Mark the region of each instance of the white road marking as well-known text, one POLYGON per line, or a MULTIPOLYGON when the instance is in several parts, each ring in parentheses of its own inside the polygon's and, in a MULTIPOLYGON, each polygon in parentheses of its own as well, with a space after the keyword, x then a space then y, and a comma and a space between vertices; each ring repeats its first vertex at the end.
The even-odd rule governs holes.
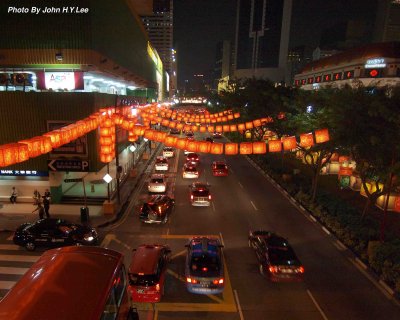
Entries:
POLYGON ((215 207, 214 202, 210 202, 212 203, 212 207, 214 212, 216 211, 215 207))
POLYGON ((255 205, 251 200, 250 202, 251 204, 256 211, 258 211, 257 207, 255 205))
POLYGON ((9 290, 13 287, 16 282, 17 281, 0 281, 0 289, 1 289, 5 290, 3 289, 9 290))
POLYGON ((25 250, 24 248, 16 245, 14 245, 0 244, 0 250, 25 250))
POLYGON ((30 268, 26 268, 8 267, 0 267, 0 274, 6 274, 21 275, 25 274, 29 269, 30 268))
POLYGON ((238 181, 239 186, 244 189, 243 185, 239 182, 238 181))
POLYGON ((330 231, 324 227, 322 225, 322 230, 329 235, 330 233, 330 231))
POLYGON ((28 262, 36 262, 40 257, 41 256, 36 256, 18 255, 0 255, 0 261, 9 261, 28 262))
POLYGON ((221 240, 221 243, 224 247, 225 246, 222 234, 220 231, 219 235, 221 240))
POLYGON ((309 290, 307 290, 307 292, 314 304, 320 313, 322 317, 324 320, 328 320, 327 316, 326 316, 321 308, 309 290))
POLYGON ((238 296, 237 291, 238 290, 233 290, 235 298, 235 299, 237 306, 239 314, 241 320, 244 320, 244 317, 242 312, 241 307, 238 296))

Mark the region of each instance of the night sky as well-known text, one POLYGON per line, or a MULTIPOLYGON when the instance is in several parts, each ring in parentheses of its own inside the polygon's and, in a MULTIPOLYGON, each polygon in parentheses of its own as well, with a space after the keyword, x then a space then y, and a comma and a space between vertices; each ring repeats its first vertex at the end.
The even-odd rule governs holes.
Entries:
MULTIPOLYGON (((236 11, 236 0, 174 0, 174 45, 178 52, 178 83, 182 84, 185 79, 191 79, 194 74, 202 74, 206 76, 210 74, 214 66, 217 42, 224 40, 230 40, 234 41, 235 35, 236 11)), ((369 23, 374 23, 377 0, 293 0, 290 43, 289 48, 303 45, 315 49, 319 44, 322 32, 327 28, 331 28, 335 32, 335 26, 348 19, 362 19, 369 23)))

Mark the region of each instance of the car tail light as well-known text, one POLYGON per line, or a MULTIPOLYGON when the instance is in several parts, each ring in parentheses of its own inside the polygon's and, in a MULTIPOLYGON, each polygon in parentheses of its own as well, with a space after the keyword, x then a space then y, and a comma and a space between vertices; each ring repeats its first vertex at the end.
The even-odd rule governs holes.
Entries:
POLYGON ((208 198, 210 201, 212 199, 211 195, 209 195, 208 198))
POLYGON ((157 289, 155 290, 159 292, 160 290, 160 286, 158 282, 155 287, 157 289))
POLYGON ((218 284, 223 284, 224 283, 224 279, 222 278, 214 280, 213 279, 213 284, 217 285, 218 284))
POLYGON ((194 196, 192 195, 190 197, 192 201, 194 198, 194 196))
POLYGON ((186 281, 189 283, 195 284, 199 282, 198 281, 189 277, 187 277, 186 281))
POLYGON ((278 267, 276 266, 270 266, 269 268, 269 272, 273 273, 277 273, 278 271, 278 267))
POLYGON ((305 271, 304 267, 302 266, 301 265, 298 269, 299 274, 300 273, 304 273, 305 271))

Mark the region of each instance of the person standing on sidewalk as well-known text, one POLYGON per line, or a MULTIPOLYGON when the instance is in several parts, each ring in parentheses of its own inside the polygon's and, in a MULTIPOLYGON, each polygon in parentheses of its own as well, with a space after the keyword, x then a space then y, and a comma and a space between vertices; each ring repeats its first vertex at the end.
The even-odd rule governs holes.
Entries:
POLYGON ((48 189, 46 189, 46 190, 43 197, 43 204, 46 217, 46 218, 50 218, 49 210, 50 206, 51 195, 48 189))
POLYGON ((36 211, 38 211, 39 215, 39 219, 43 219, 45 214, 45 211, 41 203, 42 202, 38 202, 37 207, 36 209, 31 212, 34 213, 36 211))
POLYGON ((10 202, 13 204, 15 204, 17 199, 17 192, 15 187, 12 187, 10 199, 10 202))
POLYGON ((37 204, 41 202, 41 197, 40 192, 36 189, 35 188, 33 197, 34 201, 34 205, 39 205, 37 204))

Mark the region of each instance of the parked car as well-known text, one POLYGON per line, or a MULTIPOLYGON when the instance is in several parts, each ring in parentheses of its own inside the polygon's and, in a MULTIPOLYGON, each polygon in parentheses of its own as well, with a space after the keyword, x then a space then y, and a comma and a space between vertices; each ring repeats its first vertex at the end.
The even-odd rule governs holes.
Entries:
POLYGON ((190 185, 189 184, 190 194, 190 199, 192 206, 210 206, 212 198, 209 188, 209 185, 205 183, 199 182, 195 182, 190 185))
POLYGON ((214 294, 223 293, 225 281, 224 276, 224 267, 221 247, 223 247, 217 238, 203 237, 193 237, 186 246, 187 250, 185 268, 186 286, 188 291, 192 293, 203 294, 214 294))
POLYGON ((166 192, 166 183, 165 176, 162 174, 153 174, 152 176, 151 174, 150 180, 148 183, 148 191, 152 193, 162 193, 166 192))
POLYGON ((159 244, 141 244, 138 248, 133 250, 132 260, 128 270, 129 288, 133 302, 140 302, 155 303, 160 301, 163 294, 164 294, 165 278, 166 267, 170 259, 171 250, 168 246, 159 244))
POLYGON ((155 164, 155 170, 158 171, 168 171, 169 167, 168 161, 167 158, 166 158, 162 156, 158 156, 156 159, 155 164))
POLYGON ((220 132, 214 132, 213 134, 213 138, 216 139, 222 138, 222 133, 220 132))
POLYGON ((192 165, 188 163, 186 163, 183 167, 182 177, 185 178, 191 179, 195 179, 199 178, 199 172, 196 166, 192 165))
POLYGON ((173 148, 171 147, 164 147, 163 150, 163 154, 162 152, 163 157, 167 158, 171 158, 175 156, 175 152, 173 148))
POLYGON ((304 268, 286 239, 274 233, 263 230, 257 231, 250 231, 248 239, 249 244, 255 251, 259 264, 260 273, 267 276, 272 281, 302 281, 304 273, 304 268))
POLYGON ((228 176, 228 167, 225 161, 214 161, 211 167, 213 176, 228 176))
POLYGON ((98 241, 98 235, 95 229, 89 226, 69 222, 63 219, 51 218, 41 219, 33 223, 25 223, 19 226, 14 233, 13 238, 14 244, 25 247, 29 251, 34 251, 38 246, 51 248, 72 245, 97 245, 98 241))
POLYGON ((197 165, 200 161, 198 154, 193 152, 189 152, 186 156, 186 163, 189 163, 193 165, 197 165))
POLYGON ((171 213, 174 207, 175 200, 166 195, 153 195, 141 206, 140 213, 139 217, 142 222, 147 223, 161 223, 165 224, 168 220, 171 213))

